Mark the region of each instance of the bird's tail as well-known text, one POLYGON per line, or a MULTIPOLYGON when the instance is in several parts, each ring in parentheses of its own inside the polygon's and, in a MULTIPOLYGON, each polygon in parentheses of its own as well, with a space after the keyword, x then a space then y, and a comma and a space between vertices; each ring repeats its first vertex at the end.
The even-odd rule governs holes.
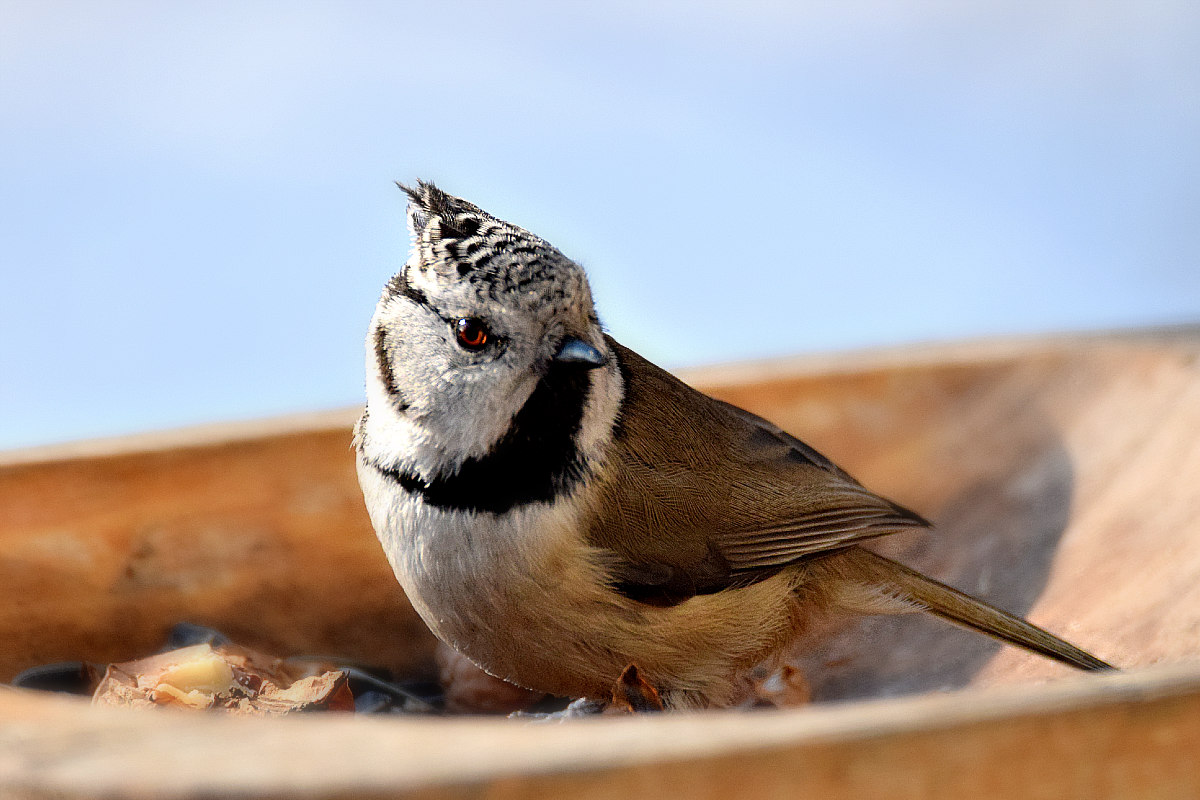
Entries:
POLYGON ((1080 669, 1092 671, 1115 669, 1111 665, 1015 615, 1005 612, 896 562, 859 547, 839 552, 837 569, 843 588, 833 598, 839 605, 869 613, 894 613, 902 611, 923 610, 955 623, 1080 669))

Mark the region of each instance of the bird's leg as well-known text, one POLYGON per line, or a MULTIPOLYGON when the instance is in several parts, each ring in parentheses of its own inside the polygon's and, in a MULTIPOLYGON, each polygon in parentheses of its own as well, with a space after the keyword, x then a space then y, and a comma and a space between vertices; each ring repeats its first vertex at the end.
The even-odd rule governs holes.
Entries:
POLYGON ((611 709, 635 713, 664 711, 665 707, 658 691, 642 675, 636 664, 631 663, 624 669, 613 688, 611 709))
POLYGON ((583 698, 573 701, 563 710, 551 713, 515 712, 511 717, 544 721, 555 721, 590 716, 602 713, 640 713, 659 712, 666 709, 658 691, 642 674, 636 664, 631 663, 623 671, 613 686, 611 701, 606 701, 583 698))

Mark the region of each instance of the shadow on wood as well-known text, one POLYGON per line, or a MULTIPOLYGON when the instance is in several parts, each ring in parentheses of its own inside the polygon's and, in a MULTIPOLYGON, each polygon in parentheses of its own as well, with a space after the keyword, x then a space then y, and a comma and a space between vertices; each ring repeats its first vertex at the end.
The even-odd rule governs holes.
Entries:
MULTIPOLYGON (((1073 475, 1069 455, 1050 426, 1032 425, 1020 429, 1036 432, 1027 443, 1008 435, 1009 448, 991 447, 995 468, 947 500, 931 533, 879 542, 871 548, 1018 615, 1029 614, 1044 590, 1058 544, 1069 522, 1073 475)), ((967 687, 1004 644, 924 614, 905 615, 843 618, 815 628, 797 644, 795 661, 805 669, 816 701, 876 697, 967 687)), ((993 443, 980 440, 980 447, 993 443)))

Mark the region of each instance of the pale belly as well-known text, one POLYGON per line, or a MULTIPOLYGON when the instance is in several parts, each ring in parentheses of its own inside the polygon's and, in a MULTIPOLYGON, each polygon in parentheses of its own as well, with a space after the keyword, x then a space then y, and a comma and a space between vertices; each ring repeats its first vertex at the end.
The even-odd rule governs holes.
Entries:
POLYGON ((746 588, 697 597, 671 607, 650 606, 627 598, 605 585, 602 552, 582 545, 570 512, 539 506, 510 518, 439 511, 409 498, 392 505, 371 507, 372 519, 396 576, 420 615, 436 635, 492 674, 528 688, 564 696, 606 699, 623 669, 633 662, 650 682, 677 705, 725 704, 736 700, 743 674, 787 645, 799 614, 793 590, 798 577, 785 573, 746 588))

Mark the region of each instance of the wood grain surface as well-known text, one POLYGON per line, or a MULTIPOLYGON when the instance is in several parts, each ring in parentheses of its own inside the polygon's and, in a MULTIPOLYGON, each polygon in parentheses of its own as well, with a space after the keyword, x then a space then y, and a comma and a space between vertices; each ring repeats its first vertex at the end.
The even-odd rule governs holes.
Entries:
POLYGON ((0 469, 0 630, 6 643, 0 655, 0 682, 31 665, 64 660, 119 661, 156 651, 175 622, 188 621, 217 627, 238 642, 278 655, 329 654, 394 669, 403 674, 433 674, 433 639, 407 603, 373 535, 356 480, 349 433, 355 414, 342 412, 259 433, 247 424, 115 441, 106 446, 86 445, 82 455, 67 448, 12 454, 0 469))
POLYGON ((823 800, 937 800, 1043 798, 1050 800, 1195 800, 1200 772, 1200 672, 1175 666, 1022 688, 1013 686, 786 711, 707 713, 585 719, 565 724, 465 718, 392 720, 348 715, 308 715, 270 720, 199 714, 79 708, 79 703, 0 690, 5 720, 0 726, 0 795, 11 797, 191 798, 195 797, 596 799, 607 798, 819 798, 823 800))
MULTIPOLYGON (((790 711, 574 722, 550 728, 504 720, 234 720, 204 716, 107 713, 59 698, 0 691, 0 787, 29 796, 148 797, 231 793, 246 796, 607 797, 673 787, 694 796, 942 797, 1200 797, 1200 444, 1200 328, 960 344, 730 366, 685 374, 696 385, 772 419, 827 454, 868 485, 934 520, 936 530, 880 544, 881 551, 1024 615, 1123 667, 1156 667, 1113 676, 1084 676, 925 617, 821 620, 796 651, 818 700, 812 707, 790 711)), ((59 660, 119 661, 153 651, 171 623, 183 619, 217 626, 245 644, 281 654, 332 653, 416 675, 431 671, 432 641, 397 588, 370 530, 355 481, 348 438, 353 411, 312 418, 247 424, 0 455, 0 681, 29 666, 59 660)))

